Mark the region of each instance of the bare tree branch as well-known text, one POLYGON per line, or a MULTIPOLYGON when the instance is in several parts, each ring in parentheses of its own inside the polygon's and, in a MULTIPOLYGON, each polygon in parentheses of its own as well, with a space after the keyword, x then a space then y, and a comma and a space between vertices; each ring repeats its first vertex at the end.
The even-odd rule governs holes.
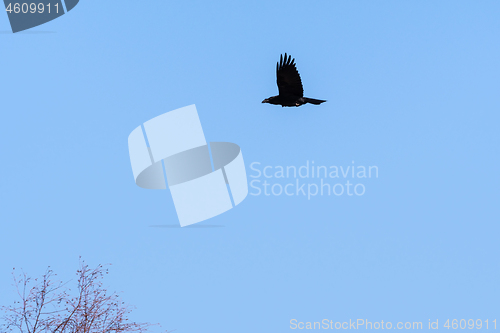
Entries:
POLYGON ((37 278, 33 280, 23 272, 17 275, 13 271, 13 279, 20 301, 15 301, 13 306, 1 306, 0 308, 4 312, 3 321, 0 325, 1 333, 13 332, 26 333, 127 333, 131 332, 144 333, 154 324, 132 322, 127 318, 132 308, 124 304, 115 292, 110 293, 102 285, 104 274, 109 272, 101 265, 91 270, 80 257, 80 266, 77 272, 77 284, 76 295, 70 295, 70 290, 65 287, 67 283, 53 282, 55 275, 49 267, 39 281, 37 278))

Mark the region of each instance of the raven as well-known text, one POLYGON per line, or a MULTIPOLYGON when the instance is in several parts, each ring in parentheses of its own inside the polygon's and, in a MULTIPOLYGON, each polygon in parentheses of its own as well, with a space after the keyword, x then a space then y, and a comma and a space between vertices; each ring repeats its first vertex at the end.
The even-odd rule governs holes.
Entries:
POLYGON ((308 103, 319 105, 327 100, 321 100, 303 97, 303 88, 300 76, 297 70, 293 59, 285 53, 284 58, 282 54, 280 57, 280 61, 276 66, 277 83, 279 91, 279 95, 268 98, 262 101, 262 103, 267 103, 289 107, 295 106, 296 107, 308 103))

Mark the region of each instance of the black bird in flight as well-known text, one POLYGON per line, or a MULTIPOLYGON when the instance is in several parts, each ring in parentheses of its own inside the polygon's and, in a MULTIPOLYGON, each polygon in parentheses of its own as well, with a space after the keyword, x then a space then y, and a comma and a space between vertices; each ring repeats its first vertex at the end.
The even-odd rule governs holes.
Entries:
POLYGON ((280 57, 280 61, 277 65, 276 69, 277 79, 277 83, 279 91, 279 95, 268 98, 262 101, 262 103, 267 103, 289 107, 295 106, 296 107, 308 103, 319 105, 327 100, 321 100, 303 97, 303 88, 300 76, 297 70, 293 59, 285 53, 284 58, 282 54, 280 57))

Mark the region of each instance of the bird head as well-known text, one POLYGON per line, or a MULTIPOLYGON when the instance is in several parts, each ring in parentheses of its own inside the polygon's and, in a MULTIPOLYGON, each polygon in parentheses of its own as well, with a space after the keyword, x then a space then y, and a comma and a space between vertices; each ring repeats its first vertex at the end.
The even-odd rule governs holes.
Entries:
POLYGON ((261 102, 264 103, 269 103, 270 101, 270 99, 268 98, 266 99, 265 99, 261 102))

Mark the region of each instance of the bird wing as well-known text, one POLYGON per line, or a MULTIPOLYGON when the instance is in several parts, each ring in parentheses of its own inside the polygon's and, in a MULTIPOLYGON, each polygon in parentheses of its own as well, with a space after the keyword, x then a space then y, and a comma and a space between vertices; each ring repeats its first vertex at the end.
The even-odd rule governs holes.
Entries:
POLYGON ((277 77, 277 83, 279 91, 279 95, 295 95, 293 96, 303 97, 303 88, 300 76, 297 70, 293 59, 285 53, 285 56, 281 55, 280 57, 280 61, 277 65, 276 71, 277 77))

